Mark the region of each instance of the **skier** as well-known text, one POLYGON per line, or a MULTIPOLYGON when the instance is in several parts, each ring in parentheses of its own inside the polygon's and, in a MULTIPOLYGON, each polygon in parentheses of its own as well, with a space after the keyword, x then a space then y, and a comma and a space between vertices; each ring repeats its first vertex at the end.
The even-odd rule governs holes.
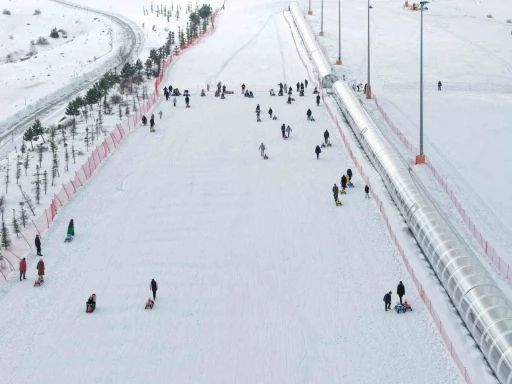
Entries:
POLYGON ((292 130, 290 126, 287 126, 286 130, 288 138, 290 137, 290 133, 292 130))
POLYGON ((71 219, 68 226, 67 235, 70 236, 75 236, 74 227, 74 221, 75 220, 71 219))
POLYGON ((242 89, 242 94, 246 93, 245 92, 245 84, 243 83, 241 87, 242 89))
POLYGON ((332 190, 334 197, 335 203, 338 199, 338 194, 339 190, 336 184, 335 183, 332 189, 332 190))
POLYGON ((189 104, 190 99, 189 96, 186 96, 185 99, 186 104, 186 108, 189 108, 190 107, 189 104))
POLYGON ((261 157, 264 157, 265 151, 265 146, 262 142, 259 148, 261 152, 261 157))
POLYGON ((159 114, 160 120, 162 117, 163 113, 160 109, 159 114))
POLYGON ((315 154, 316 152, 317 159, 319 159, 319 155, 321 152, 320 146, 318 144, 315 149, 315 154))
POLYGON ((143 124, 143 125, 147 125, 147 119, 145 115, 143 115, 141 120, 143 124))
POLYGON ((44 256, 41 253, 41 242, 39 236, 40 235, 36 235, 35 240, 35 244, 38 256, 44 256))
POLYGON ((152 278, 150 285, 150 290, 152 291, 153 295, 153 299, 156 300, 156 292, 158 288, 157 282, 153 279, 152 278))
POLYGON ((324 136, 325 143, 327 144, 329 137, 329 133, 327 129, 326 131, 325 131, 323 136, 324 136))
POLYGON ((282 137, 285 138, 286 138, 285 129, 285 125, 284 123, 281 127, 282 137))
POLYGON ((91 312, 95 309, 96 303, 96 295, 93 293, 89 298, 87 302, 86 301, 86 306, 90 306, 91 308, 91 312))
POLYGON ((22 279, 26 279, 26 277, 25 277, 27 265, 26 264, 26 259, 24 258, 20 261, 19 265, 20 277, 20 281, 22 281, 22 279))
POLYGON ((173 104, 175 108, 176 106, 177 100, 175 96, 173 99, 173 104))
POLYGON ((150 119, 150 130, 153 130, 155 125, 154 119, 154 115, 152 115, 150 119))
POLYGON ((438 81, 438 91, 441 91, 442 84, 441 81, 438 81))
POLYGON ((305 88, 307 88, 308 84, 308 80, 306 78, 304 84, 305 82, 305 88))
POLYGON ((321 95, 317 94, 316 99, 317 106, 319 106, 320 102, 320 96, 321 95))
POLYGON ((300 84, 298 81, 296 85, 297 91, 298 93, 300 88, 300 84))
POLYGON ((400 304, 402 304, 402 298, 405 294, 405 288, 402 282, 403 281, 400 281, 397 287, 397 295, 399 296, 400 304))
POLYGON ((272 113, 273 115, 272 107, 271 109, 270 107, 268 112, 271 119, 272 119, 272 113))
POLYGON ((365 198, 369 198, 369 188, 367 184, 365 187, 365 198))
POLYGON ((308 109, 306 115, 307 113, 307 119, 310 120, 311 120, 311 117, 312 113, 310 109, 308 109))
POLYGON ((383 300, 385 303, 385 311, 386 311, 391 308, 391 297, 392 293, 390 290, 390 292, 385 294, 383 300))
POLYGON ((344 193, 347 185, 347 179, 345 175, 342 175, 341 180, 342 193, 344 193))
POLYGON ((44 279, 45 272, 45 268, 44 261, 41 259, 40 259, 37 264, 36 269, 37 269, 39 278, 42 280, 44 279))

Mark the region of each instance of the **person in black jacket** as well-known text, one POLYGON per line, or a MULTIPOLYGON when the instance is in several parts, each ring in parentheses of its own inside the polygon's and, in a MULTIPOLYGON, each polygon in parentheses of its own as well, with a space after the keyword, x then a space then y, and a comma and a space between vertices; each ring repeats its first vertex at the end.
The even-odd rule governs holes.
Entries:
POLYGON ((41 253, 41 242, 39 236, 40 235, 36 235, 35 240, 35 244, 38 256, 44 256, 41 253))
POLYGON ((392 293, 390 290, 390 292, 385 294, 383 300, 385 303, 385 311, 388 311, 386 310, 391 309, 391 297, 392 293))
POLYGON ((273 112, 272 107, 271 109, 270 107, 268 112, 271 119, 272 119, 272 116, 273 112))
POLYGON ((332 190, 334 197, 335 203, 338 200, 338 196, 339 190, 336 184, 335 183, 332 189, 332 190))
POLYGON ((296 85, 297 89, 297 91, 298 93, 300 88, 300 84, 298 81, 296 85))
POLYGON ((405 294, 405 288, 402 282, 403 281, 400 281, 397 287, 397 295, 399 296, 400 304, 402 304, 402 298, 405 294))
POLYGON ((345 175, 344 174, 341 178, 341 184, 342 190, 345 190, 346 188, 347 183, 347 179, 345 175))
POLYGON ((353 174, 351 170, 352 169, 347 169, 347 176, 349 177, 349 181, 350 179, 351 181, 353 174))
POLYGON ((305 88, 307 88, 308 84, 308 80, 306 79, 304 83, 305 83, 305 88))
POLYGON ((320 96, 321 95, 317 94, 316 99, 317 106, 319 106, 320 102, 320 96))
POLYGON ((310 120, 311 120, 311 117, 312 113, 310 109, 308 109, 306 115, 307 115, 307 119, 310 120))
POLYGON ((326 145, 330 136, 328 131, 327 129, 324 133, 324 138, 326 145))
POLYGON ((282 137, 284 138, 286 137, 285 132, 285 125, 284 123, 281 127, 282 137))
POLYGON ((185 97, 186 106, 188 109, 189 106, 189 102, 190 100, 188 96, 185 97))
POLYGON ((152 278, 150 285, 150 290, 151 290, 153 294, 153 298, 155 301, 156 297, 156 292, 158 288, 157 282, 153 279, 152 278))
POLYGON ((365 198, 369 198, 369 187, 367 184, 365 187, 365 198))
POLYGON ((315 154, 316 152, 317 159, 319 159, 319 155, 321 152, 320 146, 318 144, 315 149, 315 154))

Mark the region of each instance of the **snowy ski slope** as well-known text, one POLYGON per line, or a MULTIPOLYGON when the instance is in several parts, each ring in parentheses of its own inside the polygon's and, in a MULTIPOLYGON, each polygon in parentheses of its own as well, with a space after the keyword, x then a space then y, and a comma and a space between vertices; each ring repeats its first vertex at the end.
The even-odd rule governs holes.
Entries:
POLYGON ((291 83, 304 80, 306 75, 293 46, 290 31, 282 16, 283 1, 231 0, 220 18, 215 33, 176 61, 165 83, 194 91, 220 80, 237 93, 221 101, 210 92, 205 99, 193 94, 191 109, 185 109, 182 97, 176 108, 164 100, 154 110, 165 113, 152 134, 143 128, 131 134, 97 174, 68 204, 42 242, 47 277, 44 287, 34 288, 36 256, 30 255, 27 282, 12 281, 0 297, 0 350, 3 368, 0 381, 8 383, 149 383, 392 383, 405 377, 413 383, 458 383, 462 381, 388 237, 374 201, 364 199, 362 182, 355 174, 355 187, 342 197, 344 207, 335 207, 330 188, 351 165, 322 107, 316 108, 310 85, 306 96, 289 107, 282 98, 268 96, 267 89, 280 81, 291 83), (404 315, 383 311, 382 295, 389 290, 395 292, 398 281, 402 280, 415 311, 404 315), (153 311, 143 310, 151 278, 156 278, 160 288, 153 311), (326 148, 317 161, 313 151, 327 128, 331 133, 334 148, 326 148), (69 218, 75 218, 76 239, 67 245, 63 241, 69 218), (85 314, 85 301, 93 291, 98 297, 97 312, 85 314), (256 92, 256 99, 246 99, 239 94, 242 81, 256 92), (289 140, 280 139, 280 126, 284 122, 294 129, 289 140), (262 161, 257 148, 264 141, 270 160, 262 161), (312 108, 316 123, 305 121, 306 108, 312 108), (263 121, 256 124, 254 110, 259 102, 263 121), (266 112, 270 106, 280 120, 270 121, 266 112))

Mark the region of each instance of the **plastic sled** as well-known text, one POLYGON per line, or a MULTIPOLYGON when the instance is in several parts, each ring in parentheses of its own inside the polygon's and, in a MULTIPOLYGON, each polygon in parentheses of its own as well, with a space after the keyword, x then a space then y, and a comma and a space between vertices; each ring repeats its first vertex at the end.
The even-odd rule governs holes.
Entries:
POLYGON ((339 199, 335 201, 336 206, 342 206, 342 203, 339 199))
POLYGON ((284 134, 283 139, 287 139, 289 138, 285 135, 284 134))
POLYGON ((90 313, 94 312, 95 308, 96 307, 91 306, 93 305, 87 304, 86 307, 86 313, 90 313))
POLYGON ((412 311, 412 308, 410 304, 406 301, 403 302, 404 312, 406 312, 408 310, 412 311))
POLYGON ((315 121, 314 117, 311 117, 310 121, 315 121))
POLYGON ((151 132, 155 132, 155 128, 151 128, 150 131, 151 132))
POLYGON ((186 108, 190 108, 190 105, 188 104, 187 103, 186 108))
POLYGON ((152 309, 154 305, 154 301, 152 299, 148 299, 145 305, 145 309, 152 309))
POLYGON ((234 94, 234 91, 226 91, 223 93, 228 94, 234 94))
POLYGON ((44 283, 44 279, 40 277, 35 281, 34 286, 34 287, 36 286, 40 286, 44 283))
POLYGON ((274 115, 272 118, 272 120, 277 120, 277 116, 274 115))
POLYGON ((347 187, 352 188, 354 187, 353 183, 349 181, 347 184, 347 187))
POLYGON ((321 148, 325 148, 326 146, 323 142, 321 145, 321 148))
POLYGON ((345 188, 341 188, 340 190, 340 194, 346 194, 346 192, 345 188))
POLYGON ((395 305, 395 309, 397 313, 401 313, 399 312, 405 313, 405 308, 402 304, 398 303, 395 305))
POLYGON ((263 158, 264 160, 268 159, 268 157, 266 153, 263 158))
POLYGON ((261 122, 261 120, 258 116, 257 118, 257 122, 261 122))
POLYGON ((332 147, 332 145, 330 141, 328 141, 326 146, 328 147, 332 147))
POLYGON ((73 238, 71 235, 67 235, 65 239, 65 242, 70 242, 74 239, 73 238))

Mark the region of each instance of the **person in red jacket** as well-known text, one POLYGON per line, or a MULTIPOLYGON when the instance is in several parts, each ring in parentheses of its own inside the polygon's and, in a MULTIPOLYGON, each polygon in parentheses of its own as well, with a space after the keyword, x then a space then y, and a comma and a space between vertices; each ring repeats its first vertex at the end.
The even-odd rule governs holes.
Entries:
POLYGON ((22 279, 26 279, 25 275, 27 267, 25 258, 24 258, 20 261, 19 265, 20 277, 20 281, 22 281, 22 279))

